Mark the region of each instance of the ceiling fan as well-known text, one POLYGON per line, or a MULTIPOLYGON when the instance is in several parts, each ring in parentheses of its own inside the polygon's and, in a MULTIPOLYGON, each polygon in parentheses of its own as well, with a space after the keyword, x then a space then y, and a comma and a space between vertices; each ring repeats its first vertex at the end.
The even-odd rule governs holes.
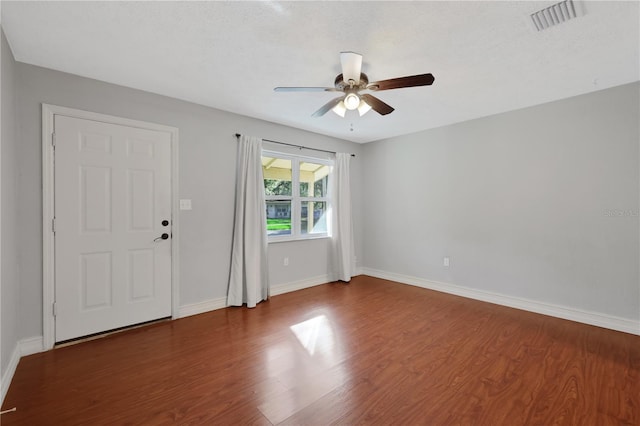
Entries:
POLYGON ((354 52, 340 52, 342 73, 335 77, 334 88, 326 87, 275 87, 274 92, 317 92, 321 91, 334 92, 343 92, 344 94, 328 102, 311 115, 315 117, 320 117, 332 110, 343 118, 347 110, 358 110, 360 117, 371 109, 382 115, 386 115, 394 111, 394 108, 369 93, 361 94, 361 90, 377 91, 401 88, 431 85, 434 81, 434 76, 429 73, 378 81, 370 83, 366 74, 361 72, 362 62, 362 55, 354 52))

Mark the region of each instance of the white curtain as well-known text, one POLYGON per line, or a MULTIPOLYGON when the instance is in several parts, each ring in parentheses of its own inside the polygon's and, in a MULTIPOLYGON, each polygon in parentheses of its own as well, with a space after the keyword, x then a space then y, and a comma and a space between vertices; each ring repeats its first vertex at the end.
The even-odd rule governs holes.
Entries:
POLYGON ((333 214, 332 227, 332 256, 334 271, 338 280, 348 282, 355 273, 354 256, 354 248, 352 218, 350 179, 350 166, 351 155, 344 153, 337 153, 336 155, 332 179, 332 210, 333 214))
POLYGON ((249 137, 242 135, 238 143, 234 230, 233 235, 231 268, 227 301, 227 305, 240 306, 246 302, 247 307, 255 307, 257 303, 269 297, 269 290, 267 256, 266 216, 264 198, 264 187, 261 158, 262 142, 261 138, 249 137))

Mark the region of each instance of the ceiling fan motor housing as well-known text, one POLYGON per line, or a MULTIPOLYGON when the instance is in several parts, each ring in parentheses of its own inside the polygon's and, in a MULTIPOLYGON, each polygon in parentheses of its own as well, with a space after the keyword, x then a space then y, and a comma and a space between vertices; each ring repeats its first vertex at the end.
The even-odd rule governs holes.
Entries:
MULTIPOLYGON (((339 74, 335 79, 334 84, 335 88, 341 91, 344 91, 352 87, 349 82, 345 82, 343 78, 343 74, 339 74)), ((362 73, 360 75, 360 81, 358 85, 354 85, 353 88, 357 90, 361 90, 366 89, 369 82, 366 74, 362 73)))

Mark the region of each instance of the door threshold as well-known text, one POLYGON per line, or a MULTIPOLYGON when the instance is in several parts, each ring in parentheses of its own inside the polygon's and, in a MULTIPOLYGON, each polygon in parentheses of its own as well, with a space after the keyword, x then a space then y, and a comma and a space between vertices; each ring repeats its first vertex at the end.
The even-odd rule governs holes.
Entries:
POLYGON ((118 328, 85 336, 84 336, 55 343, 53 349, 61 348, 106 337, 126 331, 144 327, 151 325, 169 321, 171 321, 171 317, 166 317, 158 319, 123 327, 118 328))

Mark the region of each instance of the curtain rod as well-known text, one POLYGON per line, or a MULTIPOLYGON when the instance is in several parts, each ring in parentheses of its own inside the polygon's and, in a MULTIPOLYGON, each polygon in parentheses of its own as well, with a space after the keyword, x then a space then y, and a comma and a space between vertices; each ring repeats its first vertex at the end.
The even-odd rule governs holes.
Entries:
MULTIPOLYGON (((297 145, 283 142, 266 139, 262 139, 263 141, 278 144, 294 147, 301 149, 305 149, 312 150, 329 153, 336 154, 336 152, 334 151, 320 149, 307 147, 301 145, 297 145)), ((242 135, 238 133, 237 133, 234 135, 238 138, 242 135)), ((350 153, 351 157, 355 157, 355 154, 351 154, 350 153)))

